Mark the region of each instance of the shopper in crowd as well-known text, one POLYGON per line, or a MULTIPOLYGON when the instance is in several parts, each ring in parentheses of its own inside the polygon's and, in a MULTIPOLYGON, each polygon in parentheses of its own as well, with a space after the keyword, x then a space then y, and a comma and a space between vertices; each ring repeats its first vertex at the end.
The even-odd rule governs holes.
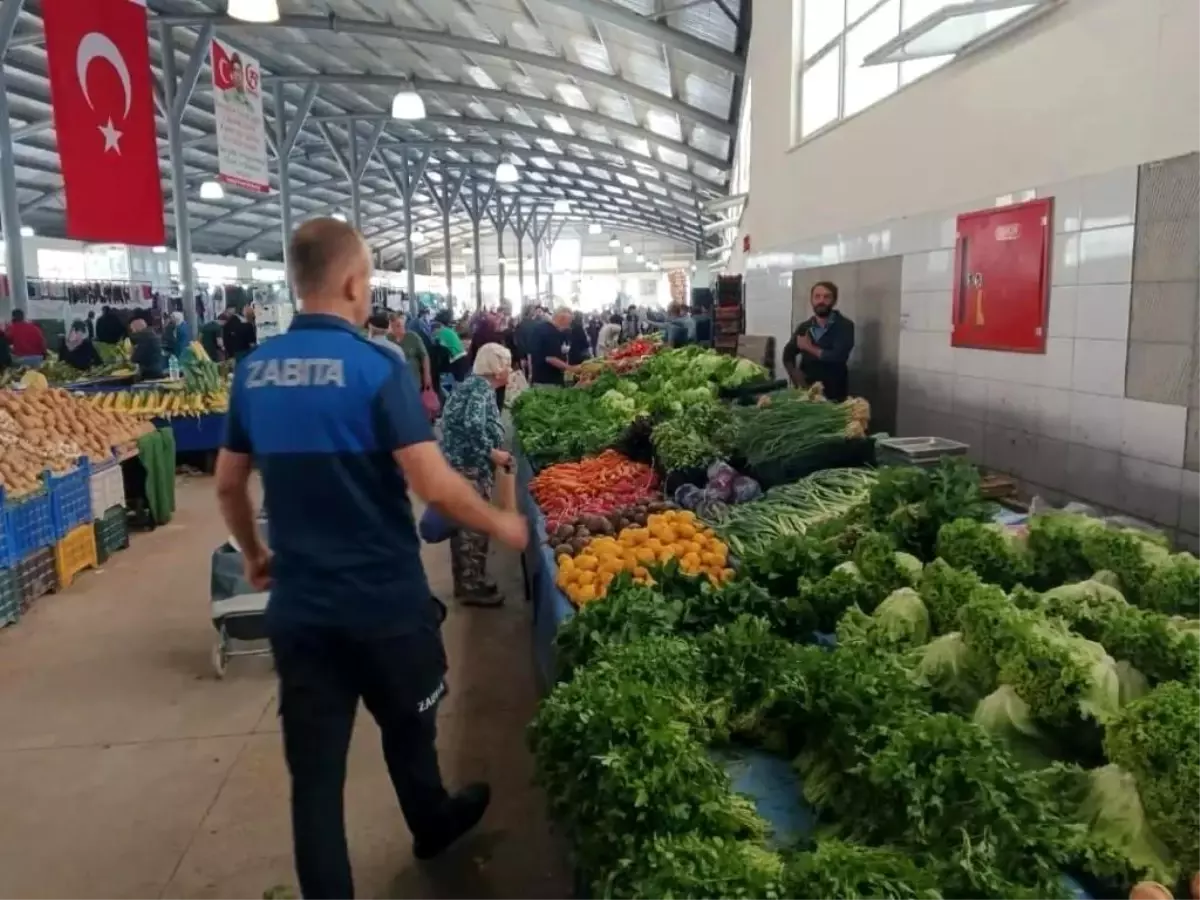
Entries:
POLYGON ((530 376, 530 354, 539 322, 544 320, 544 309, 539 306, 524 308, 520 321, 515 325, 513 333, 513 343, 516 349, 515 355, 528 380, 530 376))
POLYGON ((95 314, 94 310, 89 310, 85 319, 84 322, 88 338, 95 341, 95 314))
POLYGON ((205 322, 200 326, 198 339, 211 360, 218 361, 224 358, 223 351, 221 346, 223 330, 226 319, 226 313, 222 312, 215 320, 205 322))
MULTIPOLYGON (((471 483, 485 500, 490 496, 493 484, 493 467, 511 465, 511 455, 502 449, 503 431, 496 394, 507 384, 511 368, 511 356, 507 349, 496 343, 482 345, 476 356, 472 373, 449 397, 442 415, 442 449, 451 465, 471 483)), ((494 583, 487 580, 488 538, 486 534, 460 529, 450 539, 452 571, 456 598, 464 605, 499 606, 503 599, 494 583)))
POLYGON ((613 314, 601 328, 597 340, 597 352, 599 356, 604 357, 608 356, 621 344, 622 332, 622 317, 618 314, 613 314))
POLYGON ((161 339, 155 331, 148 327, 146 319, 141 316, 135 316, 130 322, 129 328, 132 347, 131 362, 137 366, 140 377, 145 380, 164 378, 165 364, 161 339))
POLYGON ((710 346, 712 342, 712 320, 711 311, 695 305, 692 309, 692 314, 694 333, 694 339, 696 344, 706 347, 710 346))
POLYGON ((243 310, 245 341, 249 349, 253 349, 257 347, 258 343, 257 320, 257 309, 251 304, 247 304, 243 310))
POLYGON ((598 355, 598 346, 599 334, 602 327, 601 317, 593 315, 588 320, 586 327, 586 331, 590 349, 590 353, 593 357, 598 355))
POLYGON ((127 330, 119 315, 108 305, 101 307, 101 313, 95 323, 95 339, 100 343, 116 345, 127 337, 127 330))
POLYGON ((456 383, 461 382, 465 379, 470 371, 466 350, 461 339, 453 325, 452 313, 448 309, 439 311, 434 321, 433 339, 445 352, 447 369, 456 383))
POLYGON ((13 309, 11 316, 11 321, 7 331, 14 356, 20 365, 33 366, 40 364, 47 352, 45 337, 40 327, 33 323, 27 321, 25 311, 21 309, 13 309))
POLYGON ((2 329, 0 332, 0 373, 14 366, 14 360, 9 339, 2 329))
POLYGON ((564 373, 577 371, 568 361, 571 327, 573 316, 571 309, 563 307, 555 311, 551 319, 539 321, 530 338, 530 381, 531 385, 562 386, 565 382, 564 373))
POLYGON ((374 343, 397 355, 407 363, 407 358, 405 352, 398 344, 391 340, 389 333, 389 317, 386 311, 377 309, 371 313, 367 320, 366 331, 369 340, 374 343))
POLYGON ((231 392, 225 440, 216 467, 217 493, 224 519, 244 555, 247 581, 257 590, 271 590, 265 619, 278 678, 284 749, 290 773, 295 858, 302 894, 311 898, 355 896, 345 834, 343 796, 349 744, 360 698, 379 725, 388 770, 420 860, 435 857, 482 819, 491 794, 482 783, 451 796, 443 786, 435 746, 437 706, 446 689, 439 609, 425 578, 409 491, 465 528, 484 533, 519 551, 528 541, 527 523, 521 516, 492 507, 448 462, 438 447, 415 386, 398 356, 366 340, 360 332, 370 313, 371 256, 364 239, 350 225, 331 218, 315 218, 296 228, 288 252, 290 278, 303 304, 287 332, 255 349, 239 368, 231 392), (253 468, 258 468, 270 517, 270 554, 256 526, 249 485, 253 468))
POLYGON ((182 354, 191 344, 190 330, 183 313, 179 311, 175 311, 170 314, 172 329, 172 340, 167 343, 168 351, 178 358, 182 358, 182 354))
POLYGON ((59 359, 79 371, 85 371, 103 365, 103 360, 93 342, 89 337, 86 322, 82 320, 75 320, 62 340, 59 352, 59 359))
POLYGON ((848 395, 848 361, 855 344, 855 328, 851 320, 837 312, 838 288, 833 282, 821 281, 812 286, 810 300, 813 315, 797 327, 783 352, 783 363, 793 384, 803 386, 821 383, 825 397, 834 401, 844 400, 848 395))
POLYGON ((591 345, 582 313, 576 312, 572 317, 569 332, 568 363, 573 366, 578 366, 590 357, 591 345))
POLYGON ((470 345, 468 351, 469 364, 473 366, 479 348, 490 343, 497 343, 501 342, 500 318, 498 314, 486 311, 479 314, 472 324, 470 335, 470 345))
MULTIPOLYGON (((228 359, 241 360, 257 345, 256 327, 234 307, 228 307, 225 312, 225 321, 222 333, 225 354, 228 359)), ((248 306, 244 309, 248 317, 252 308, 248 306)))
POLYGON ((623 341, 629 341, 635 339, 640 336, 642 329, 641 318, 635 305, 629 304, 624 318, 622 335, 621 336, 623 341))
POLYGON ((403 351, 410 371, 418 388, 423 391, 433 388, 433 382, 428 351, 423 340, 416 334, 407 330, 405 317, 398 313, 393 313, 389 316, 388 329, 388 338, 403 351))

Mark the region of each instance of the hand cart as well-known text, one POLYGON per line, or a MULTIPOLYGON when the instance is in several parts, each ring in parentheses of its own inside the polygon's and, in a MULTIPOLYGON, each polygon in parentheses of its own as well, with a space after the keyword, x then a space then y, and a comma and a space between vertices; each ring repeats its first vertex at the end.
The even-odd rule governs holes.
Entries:
MULTIPOLYGON (((266 643, 265 614, 269 593, 256 591, 245 581, 242 554, 235 540, 231 537, 213 552, 211 566, 210 587, 212 624, 216 633, 211 651, 211 661, 217 678, 224 678, 229 658, 233 657, 269 655, 271 651, 266 643), (237 646, 249 643, 258 644, 251 647, 237 646)), ((258 524, 264 540, 269 540, 265 516, 260 516, 258 524)))

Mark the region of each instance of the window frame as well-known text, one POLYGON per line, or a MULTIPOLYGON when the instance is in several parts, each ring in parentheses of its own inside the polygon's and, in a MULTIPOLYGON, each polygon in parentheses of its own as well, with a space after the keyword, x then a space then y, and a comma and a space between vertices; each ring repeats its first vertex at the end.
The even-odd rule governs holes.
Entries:
POLYGON ((804 15, 807 0, 793 0, 793 13, 798 26, 793 36, 794 69, 791 116, 792 127, 790 152, 869 110, 993 42, 1001 39, 1060 7, 1067 0, 964 0, 941 7, 908 27, 903 26, 906 0, 897 0, 900 29, 897 35, 862 58, 862 67, 888 64, 897 66, 897 88, 873 103, 848 115, 845 115, 847 50, 847 34, 893 0, 878 0, 870 5, 852 21, 846 20, 849 0, 835 0, 843 4, 844 29, 808 57, 803 57, 804 15), (953 54, 934 54, 887 56, 927 31, 960 14, 998 11, 1028 3, 1036 4, 1032 8, 964 45, 953 54), (807 134, 803 133, 803 85, 805 73, 838 47, 842 55, 838 71, 837 116, 807 134), (945 62, 909 81, 904 80, 903 63, 948 56, 945 62))

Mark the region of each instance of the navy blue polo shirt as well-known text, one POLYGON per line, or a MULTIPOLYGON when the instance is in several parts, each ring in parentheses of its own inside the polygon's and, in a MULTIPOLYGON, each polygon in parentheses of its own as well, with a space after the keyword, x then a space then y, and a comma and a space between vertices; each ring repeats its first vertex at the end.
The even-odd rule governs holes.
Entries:
POLYGON ((570 335, 561 331, 550 321, 541 321, 536 324, 532 337, 530 355, 532 383, 543 385, 563 385, 565 381, 563 371, 550 365, 545 359, 552 357, 567 361, 570 335))
POLYGON ((225 445, 229 450, 253 455, 263 480, 273 557, 268 623, 325 625, 380 634, 405 632, 428 624, 433 611, 406 483, 392 455, 393 450, 434 439, 413 379, 402 356, 369 341, 351 324, 332 315, 296 315, 287 333, 263 343, 239 364, 231 393, 225 445))

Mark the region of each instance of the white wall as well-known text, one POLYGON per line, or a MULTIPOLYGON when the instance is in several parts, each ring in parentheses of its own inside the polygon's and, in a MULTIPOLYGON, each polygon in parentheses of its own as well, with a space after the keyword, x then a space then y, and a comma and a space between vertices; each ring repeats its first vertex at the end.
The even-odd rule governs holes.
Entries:
POLYGON ((1068 0, 1058 11, 975 56, 958 61, 798 147, 790 148, 792 23, 789 1, 757 7, 749 60, 754 93, 751 193, 743 223, 754 250, 740 260, 746 275, 748 332, 783 337, 792 327, 792 282, 819 266, 897 255, 903 257, 898 417, 900 434, 940 434, 968 442, 977 461, 1017 476, 1028 490, 1056 500, 1079 498, 1152 521, 1194 549, 1200 541, 1196 376, 1191 370, 1191 397, 1152 403, 1133 389, 1133 321, 1148 310, 1132 302, 1137 282, 1178 282, 1195 297, 1197 244, 1194 224, 1170 231, 1183 242, 1167 253, 1173 274, 1137 274, 1135 236, 1150 270, 1164 233, 1141 219, 1138 166, 1200 150, 1200 4, 1193 0, 1068 0), (1050 196, 1056 209, 1047 352, 1041 356, 951 348, 949 330, 956 218, 961 212, 1050 196))
POLYGON ((748 68, 753 87, 750 201, 742 224, 756 252, 772 251, 798 240, 969 202, 1021 188, 1183 154, 1196 149, 1200 127, 1200 74, 1197 47, 1200 16, 1198 0, 1068 0, 1060 9, 980 52, 959 60, 796 148, 791 148, 794 0, 756 4, 748 68))

